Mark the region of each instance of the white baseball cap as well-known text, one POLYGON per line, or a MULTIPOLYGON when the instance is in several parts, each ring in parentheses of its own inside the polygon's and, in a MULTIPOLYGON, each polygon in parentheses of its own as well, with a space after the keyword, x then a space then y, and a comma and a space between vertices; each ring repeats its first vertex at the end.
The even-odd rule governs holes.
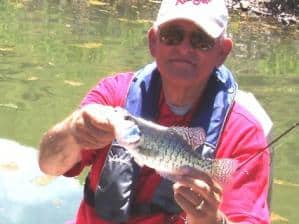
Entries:
POLYGON ((155 24, 157 26, 174 20, 181 19, 188 20, 194 23, 198 26, 209 35, 213 38, 217 38, 226 30, 228 19, 228 11, 224 0, 162 0, 161 4, 155 24))

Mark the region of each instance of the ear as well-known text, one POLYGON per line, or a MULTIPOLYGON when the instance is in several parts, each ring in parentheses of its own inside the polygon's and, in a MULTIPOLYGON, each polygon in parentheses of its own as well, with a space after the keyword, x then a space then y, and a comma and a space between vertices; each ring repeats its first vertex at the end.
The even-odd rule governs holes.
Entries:
POLYGON ((220 49, 220 53, 219 57, 218 66, 222 65, 231 51, 233 46, 233 42, 231 38, 225 37, 224 38, 222 41, 220 49))
POLYGON ((148 43, 150 52, 152 56, 153 57, 155 58, 156 53, 157 37, 157 30, 153 27, 151 27, 148 31, 148 43))

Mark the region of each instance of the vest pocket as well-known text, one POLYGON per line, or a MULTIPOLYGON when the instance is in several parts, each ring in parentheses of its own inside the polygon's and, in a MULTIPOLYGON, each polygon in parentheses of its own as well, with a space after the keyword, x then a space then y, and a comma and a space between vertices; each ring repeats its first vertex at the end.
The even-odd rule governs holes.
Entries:
POLYGON ((129 153, 129 152, 117 144, 113 143, 109 151, 103 168, 99 179, 99 183, 96 190, 95 195, 95 207, 96 213, 99 217, 117 223, 124 222, 129 219, 131 206, 133 199, 133 194, 135 187, 139 169, 138 165, 134 162, 133 158, 129 153))

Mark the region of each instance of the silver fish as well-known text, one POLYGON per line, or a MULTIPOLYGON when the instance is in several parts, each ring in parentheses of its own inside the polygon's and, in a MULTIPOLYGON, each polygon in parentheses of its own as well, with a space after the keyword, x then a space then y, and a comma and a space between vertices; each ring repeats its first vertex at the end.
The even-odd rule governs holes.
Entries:
POLYGON ((121 114, 120 119, 114 119, 113 123, 118 144, 127 149, 139 165, 145 165, 154 169, 163 176, 171 180, 175 179, 176 173, 181 167, 190 167, 195 168, 208 174, 219 182, 222 183, 227 183, 236 167, 236 161, 232 159, 203 159, 200 154, 194 151, 194 150, 205 142, 205 131, 201 128, 167 127, 153 123, 144 119, 135 117, 127 112, 123 113, 124 110, 115 111, 121 114))

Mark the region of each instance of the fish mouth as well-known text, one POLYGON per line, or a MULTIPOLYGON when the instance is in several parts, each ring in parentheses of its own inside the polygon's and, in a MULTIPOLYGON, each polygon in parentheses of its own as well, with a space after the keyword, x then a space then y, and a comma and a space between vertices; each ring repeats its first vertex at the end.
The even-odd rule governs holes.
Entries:
POLYGON ((115 130, 115 137, 117 142, 124 147, 130 147, 130 148, 138 146, 139 143, 141 139, 142 135, 141 131, 138 125, 138 120, 129 113, 123 109, 121 108, 116 108, 115 111, 117 114, 117 119, 114 120, 113 123, 115 130))
POLYGON ((139 141, 140 142, 142 134, 138 126, 133 122, 128 120, 129 121, 124 122, 124 125, 120 128, 117 130, 118 134, 116 135, 116 139, 118 143, 124 146, 133 146, 138 145, 139 141))
POLYGON ((128 144, 138 144, 140 142, 141 136, 141 132, 137 125, 132 126, 130 129, 127 130, 127 131, 124 136, 123 136, 128 144))

